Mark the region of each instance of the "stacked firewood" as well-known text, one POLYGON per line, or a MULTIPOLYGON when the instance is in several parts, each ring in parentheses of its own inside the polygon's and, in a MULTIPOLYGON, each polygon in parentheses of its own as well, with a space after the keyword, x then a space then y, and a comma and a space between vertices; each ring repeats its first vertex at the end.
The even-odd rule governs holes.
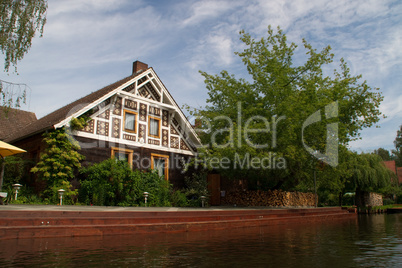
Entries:
POLYGON ((225 196, 221 198, 221 204, 224 205, 251 206, 271 206, 275 207, 288 206, 314 206, 314 193, 291 192, 287 192, 279 190, 259 191, 248 191, 244 190, 240 191, 226 192, 225 196))

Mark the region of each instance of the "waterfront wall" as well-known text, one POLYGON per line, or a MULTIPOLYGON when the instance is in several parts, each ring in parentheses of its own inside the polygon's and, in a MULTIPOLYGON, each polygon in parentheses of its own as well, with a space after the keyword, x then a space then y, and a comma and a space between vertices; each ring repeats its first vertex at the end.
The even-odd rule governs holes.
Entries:
POLYGON ((268 191, 256 191, 238 190, 236 191, 232 191, 226 192, 222 194, 221 201, 221 205, 253 206, 270 206, 297 207, 314 206, 315 204, 314 193, 291 192, 287 192, 278 190, 268 191))

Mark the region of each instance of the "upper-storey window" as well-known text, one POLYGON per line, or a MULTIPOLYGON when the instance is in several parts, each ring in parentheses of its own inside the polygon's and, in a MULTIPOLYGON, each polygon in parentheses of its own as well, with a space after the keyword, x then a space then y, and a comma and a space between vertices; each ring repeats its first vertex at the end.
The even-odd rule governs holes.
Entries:
POLYGON ((129 132, 133 132, 136 133, 136 131, 137 113, 130 111, 125 110, 124 113, 124 130, 129 132))
POLYGON ((149 116, 149 136, 152 137, 156 138, 160 138, 160 124, 161 120, 158 118, 154 118, 156 117, 149 116))

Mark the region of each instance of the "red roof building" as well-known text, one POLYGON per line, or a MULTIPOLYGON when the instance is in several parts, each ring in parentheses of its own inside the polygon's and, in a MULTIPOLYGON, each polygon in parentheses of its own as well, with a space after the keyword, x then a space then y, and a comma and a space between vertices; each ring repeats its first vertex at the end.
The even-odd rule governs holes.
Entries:
POLYGON ((395 174, 398 178, 398 181, 400 185, 402 182, 402 167, 396 167, 396 164, 394 160, 390 160, 392 161, 383 161, 384 165, 395 174))

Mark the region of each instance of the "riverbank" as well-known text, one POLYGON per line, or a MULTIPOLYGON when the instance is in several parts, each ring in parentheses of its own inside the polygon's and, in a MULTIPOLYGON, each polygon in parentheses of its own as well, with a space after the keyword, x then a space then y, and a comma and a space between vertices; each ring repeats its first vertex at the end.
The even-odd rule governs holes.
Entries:
POLYGON ((43 206, 9 205, 0 207, 0 239, 59 237, 99 236, 125 234, 184 232, 215 230, 261 226, 277 225, 295 222, 314 222, 340 220, 350 220, 357 219, 357 214, 351 213, 338 207, 324 208, 298 208, 278 209, 221 207, 205 208, 195 208, 119 207, 71 206, 43 206))

